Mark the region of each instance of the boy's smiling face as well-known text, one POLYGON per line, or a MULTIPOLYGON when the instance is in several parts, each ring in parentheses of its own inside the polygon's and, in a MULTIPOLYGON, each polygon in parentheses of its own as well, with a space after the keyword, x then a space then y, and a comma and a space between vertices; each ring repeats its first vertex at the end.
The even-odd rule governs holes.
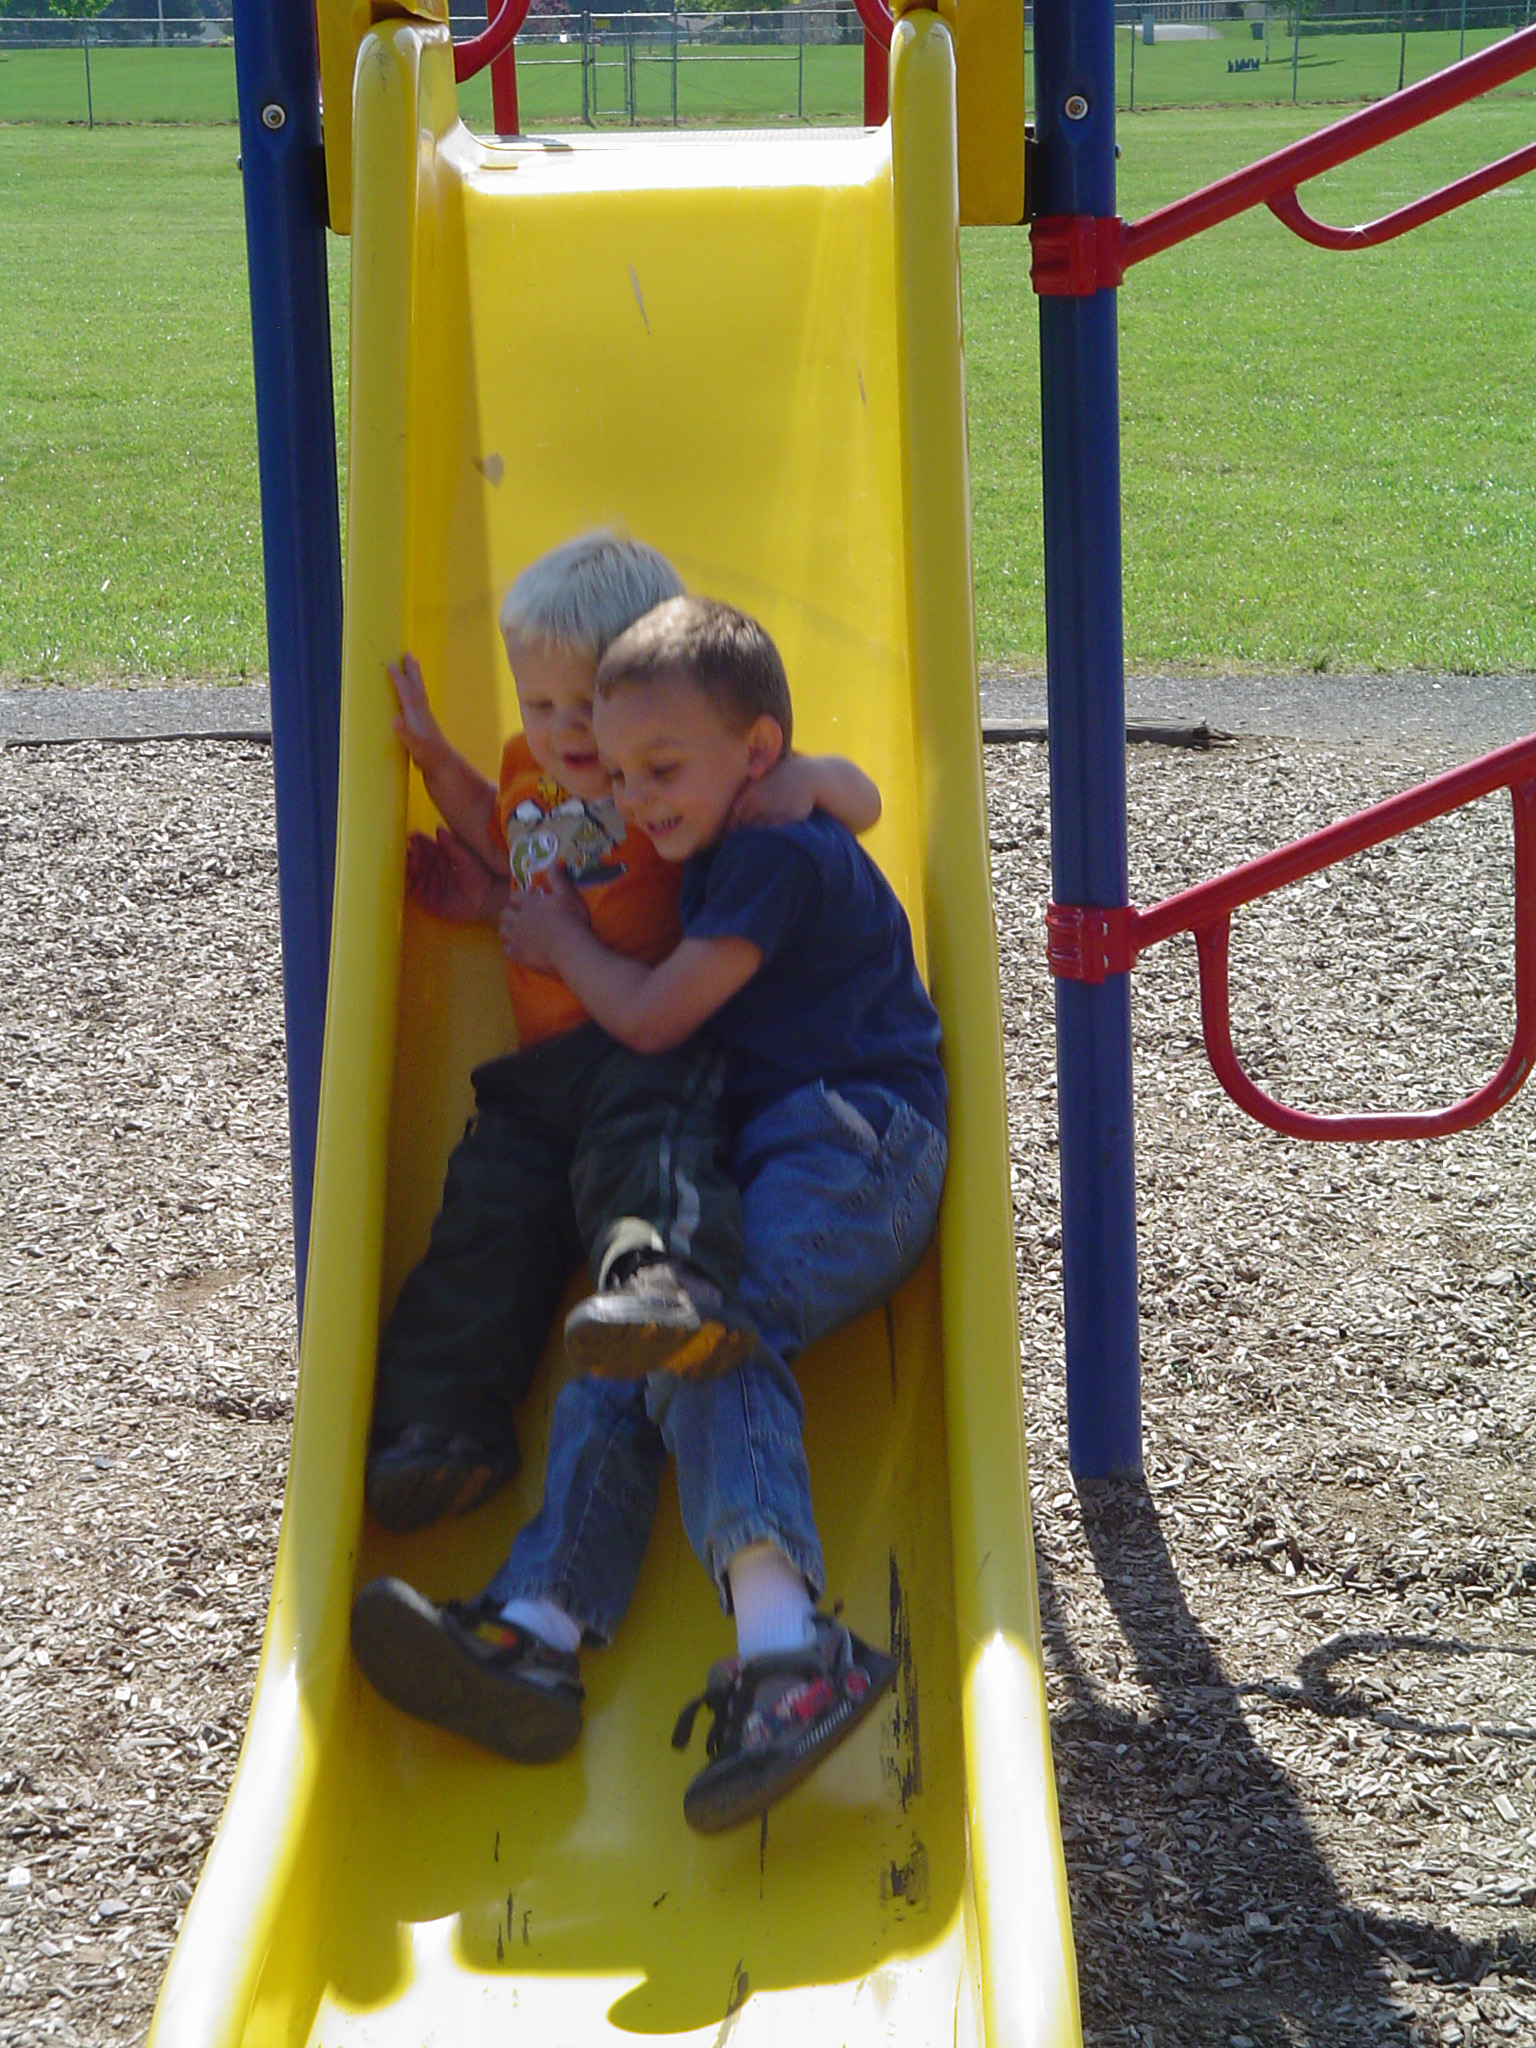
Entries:
POLYGON ((701 689, 682 673, 645 681, 619 681, 597 701, 594 714, 597 743, 616 800, 625 819, 646 834, 664 860, 678 863, 722 838, 741 788, 766 774, 783 755, 783 736, 775 720, 760 715, 742 732, 735 731, 701 689))
POLYGON ((506 645, 513 672, 527 742, 540 768, 582 801, 599 801, 611 795, 609 777, 600 760, 593 725, 593 680, 596 668, 596 657, 543 640, 522 640, 509 635, 506 645))

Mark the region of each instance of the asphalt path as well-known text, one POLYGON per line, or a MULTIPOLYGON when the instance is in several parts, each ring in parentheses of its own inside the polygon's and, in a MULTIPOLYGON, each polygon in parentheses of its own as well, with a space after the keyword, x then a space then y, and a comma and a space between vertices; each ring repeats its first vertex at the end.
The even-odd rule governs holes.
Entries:
MULTIPOLYGON (((1363 742, 1379 752, 1439 743, 1475 756, 1536 732, 1536 675, 1439 676, 1419 673, 1357 676, 1158 676, 1129 678, 1126 687, 1127 721, 1164 725, 1203 726, 1232 736, 1331 743, 1363 742)), ((984 724, 1043 722, 1047 713, 1044 678, 997 675, 982 678, 981 697, 984 724)))
POLYGON ((271 740, 269 694, 265 685, 205 685, 172 687, 14 687, 0 689, 0 744, 57 744, 81 741, 142 741, 199 737, 271 740))
MULTIPOLYGON (((1340 743, 1361 742, 1382 750, 1436 743, 1456 748, 1470 757, 1536 731, 1536 675, 1452 676, 1411 674, 1356 676, 1153 676, 1127 680, 1127 720, 1172 728, 1203 726, 1233 736, 1340 743)), ((167 687, 0 687, 0 744, 56 744, 87 740, 124 742, 192 737, 270 739, 268 690, 260 684, 167 687)), ((1013 728, 1043 727, 1047 709, 1044 678, 995 674, 981 680, 983 726, 1013 728)))

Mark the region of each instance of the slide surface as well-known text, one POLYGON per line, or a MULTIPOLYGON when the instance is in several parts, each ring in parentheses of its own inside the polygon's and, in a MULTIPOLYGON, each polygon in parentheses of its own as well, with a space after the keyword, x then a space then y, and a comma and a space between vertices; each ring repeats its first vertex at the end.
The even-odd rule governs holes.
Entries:
POLYGON ((151 2038, 156 2046, 530 2043, 545 2048, 637 2036, 708 2043, 1075 2043, 1077 2002, 1048 1742, 1020 1423, 1011 1216, 971 622, 955 207, 952 45, 937 16, 916 15, 897 31, 891 127, 876 133, 477 140, 456 122, 449 43, 433 26, 390 21, 362 44, 354 100, 353 373, 340 847, 310 1269, 290 1486, 258 1691, 232 1799, 169 1971, 151 2038), (761 615, 786 654, 800 746, 852 755, 880 781, 886 816, 868 844, 902 896, 945 1024, 953 1156, 939 1245, 897 1300, 803 1360, 807 1441, 833 1599, 855 1630, 896 1650, 901 1675, 881 1713, 761 1826, 706 1840, 682 1823, 682 1787, 703 1756, 670 1749, 673 1718, 732 1636, 681 1531, 669 1482, 637 1599, 615 1648, 584 1655, 588 1720, 577 1751, 556 1766, 513 1768, 389 1710, 362 1682, 347 1651, 347 1608, 359 1582, 394 1570, 439 1598, 478 1590, 538 1497, 549 1411, 564 1363, 555 1345, 523 1414, 524 1476, 505 1496, 443 1531, 386 1540, 362 1513, 361 1478, 378 1322, 424 1241, 477 1059, 509 1048, 510 1020, 493 940, 431 923, 401 904, 404 834, 435 819, 391 732, 386 660, 414 648, 449 736, 490 774, 517 710, 494 619, 501 592, 526 560, 576 531, 609 522, 661 546, 690 584, 761 615))

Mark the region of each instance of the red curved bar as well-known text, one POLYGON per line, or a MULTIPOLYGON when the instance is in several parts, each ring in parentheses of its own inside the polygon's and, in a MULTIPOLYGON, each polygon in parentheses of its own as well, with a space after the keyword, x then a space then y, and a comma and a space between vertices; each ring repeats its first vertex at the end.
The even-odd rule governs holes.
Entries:
POLYGON ((1203 1034, 1213 1070, 1229 1096, 1254 1119, 1287 1136, 1335 1141, 1435 1137, 1461 1131, 1487 1118, 1511 1099, 1536 1065, 1536 734, 1177 895, 1143 912, 1128 906, 1048 906, 1048 962, 1054 976, 1093 983, 1129 969, 1146 948, 1178 933, 1193 932, 1198 952, 1203 1034), (1467 1097, 1440 1110, 1332 1116, 1293 1109, 1264 1093, 1242 1067, 1232 1042, 1228 974, 1231 917, 1235 909, 1502 788, 1509 788, 1514 812, 1515 1030, 1510 1052, 1491 1079, 1467 1097))
POLYGON ((502 0, 502 5, 486 29, 478 35, 454 46, 455 82, 462 83, 509 50, 528 15, 532 0, 502 0))
POLYGON ((1494 1075, 1478 1089, 1456 1103, 1434 1111, 1329 1115, 1294 1109, 1262 1091, 1242 1067, 1233 1045, 1230 1022, 1229 969, 1230 915, 1196 930, 1203 1037, 1212 1069, 1229 1097, 1253 1119, 1284 1135, 1315 1141, 1375 1141, 1387 1139, 1425 1139, 1452 1135, 1486 1120, 1509 1102, 1527 1079, 1536 1060, 1536 782, 1514 790, 1516 889, 1516 1023, 1512 1047, 1494 1075))
POLYGON ((894 33, 894 15, 884 0, 855 0, 856 8, 868 36, 884 50, 889 51, 894 33))
POLYGON ((1316 221, 1301 205, 1294 189, 1269 198, 1266 202, 1270 211, 1291 231, 1310 244, 1330 250, 1372 249, 1536 169, 1536 144, 1531 144, 1413 203, 1370 223, 1344 229, 1316 221))
POLYGON ((865 126, 882 126, 889 115, 889 53, 894 31, 894 16, 884 0, 854 0, 865 31, 863 51, 863 112, 865 126))
POLYGON ((1120 242, 1121 271, 1250 208, 1290 193, 1316 176, 1536 67, 1536 26, 1530 26, 1416 84, 1367 106, 1239 171, 1122 228, 1120 242))

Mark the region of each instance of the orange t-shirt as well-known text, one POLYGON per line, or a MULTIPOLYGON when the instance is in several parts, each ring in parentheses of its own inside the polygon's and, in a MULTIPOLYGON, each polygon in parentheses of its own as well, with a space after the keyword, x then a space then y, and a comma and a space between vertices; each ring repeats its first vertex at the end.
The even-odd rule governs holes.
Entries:
MULTIPOLYGON (((644 834, 629 831, 611 798, 589 803, 572 796, 538 766, 523 735, 508 740, 501 761, 496 813, 497 834, 508 853, 513 888, 528 890, 557 862, 583 894, 595 935, 614 951, 653 965, 670 954, 681 938, 678 904, 681 869, 664 863, 644 834)), ((505 971, 522 1049, 588 1021, 588 1013, 559 977, 507 961, 505 971)))

